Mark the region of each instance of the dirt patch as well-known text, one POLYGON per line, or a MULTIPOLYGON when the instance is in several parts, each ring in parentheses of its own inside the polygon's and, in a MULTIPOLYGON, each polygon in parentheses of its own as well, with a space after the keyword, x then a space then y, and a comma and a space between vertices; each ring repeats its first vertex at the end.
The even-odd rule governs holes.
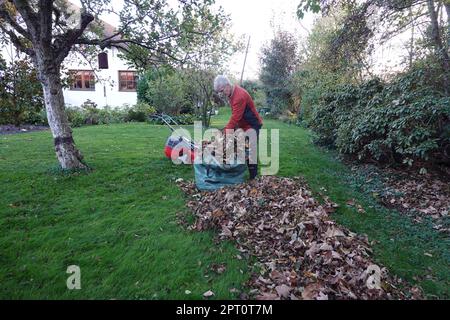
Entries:
POLYGON ((25 125, 18 126, 10 125, 0 125, 0 135, 5 134, 9 134, 24 133, 36 131, 48 130, 50 128, 47 126, 25 125))
POLYGON ((256 258, 251 280, 246 285, 251 288, 249 296, 242 295, 241 298, 260 299, 315 299, 319 300, 336 299, 409 299, 422 298, 421 289, 408 287, 399 279, 389 274, 387 269, 374 263, 371 257, 371 249, 366 236, 356 234, 339 225, 329 217, 337 206, 325 198, 325 204, 321 204, 313 198, 306 183, 299 178, 294 179, 265 176, 249 183, 221 189, 214 192, 198 192, 192 182, 179 182, 180 187, 189 197, 187 205, 194 212, 195 221, 192 225, 184 221, 189 229, 199 231, 215 228, 219 233, 218 240, 234 240, 241 254, 236 258, 240 259, 244 256, 256 258))

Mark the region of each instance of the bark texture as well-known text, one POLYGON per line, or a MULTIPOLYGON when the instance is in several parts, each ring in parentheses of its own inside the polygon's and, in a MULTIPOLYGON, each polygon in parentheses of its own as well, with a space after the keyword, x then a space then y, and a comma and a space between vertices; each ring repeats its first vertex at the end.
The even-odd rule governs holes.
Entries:
POLYGON ((29 55, 38 71, 38 76, 43 88, 47 118, 54 139, 55 153, 62 169, 83 169, 87 168, 82 155, 75 145, 68 119, 64 109, 64 100, 61 81, 60 68, 63 61, 68 54, 75 42, 82 34, 88 25, 95 18, 82 10, 79 28, 69 29, 63 34, 53 37, 52 30, 54 26, 52 16, 53 12, 58 13, 53 0, 39 0, 34 8, 29 1, 21 0, 12 0, 14 6, 26 25, 26 29, 19 25, 4 5, 0 10, 0 17, 6 20, 24 38, 20 40, 17 35, 9 30, 2 28, 9 36, 18 49, 29 55), (24 39, 31 45, 25 45, 24 39))
POLYGON ((71 129, 69 125, 68 119, 64 109, 64 100, 61 82, 60 79, 59 72, 47 71, 52 68, 41 68, 46 70, 40 70, 40 78, 42 83, 46 108, 47 117, 54 140, 55 151, 58 161, 63 169, 83 169, 88 167, 83 162, 83 157, 80 151, 76 148, 71 129))
POLYGON ((448 95, 450 88, 449 73, 450 75, 450 60, 449 55, 443 43, 441 33, 439 26, 438 16, 436 10, 434 0, 427 0, 428 11, 431 21, 431 33, 433 44, 435 48, 436 54, 440 62, 443 72, 443 81, 444 89, 448 95))

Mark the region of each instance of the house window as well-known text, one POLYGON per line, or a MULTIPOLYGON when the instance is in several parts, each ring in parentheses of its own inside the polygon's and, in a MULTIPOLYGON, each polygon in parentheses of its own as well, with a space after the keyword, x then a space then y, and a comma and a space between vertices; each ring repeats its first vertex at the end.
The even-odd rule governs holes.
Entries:
POLYGON ((95 91, 95 76, 93 71, 91 70, 70 70, 71 75, 71 79, 70 88, 72 90, 95 91))
POLYGON ((136 72, 134 71, 119 71, 119 91, 136 91, 136 86, 138 77, 136 72))

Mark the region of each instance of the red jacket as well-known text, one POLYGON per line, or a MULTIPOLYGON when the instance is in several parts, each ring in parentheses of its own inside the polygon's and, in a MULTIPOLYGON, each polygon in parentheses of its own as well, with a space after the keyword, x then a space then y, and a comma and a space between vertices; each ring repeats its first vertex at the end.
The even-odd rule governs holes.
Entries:
POLYGON ((232 129, 241 128, 244 130, 248 130, 249 128, 260 129, 263 123, 262 119, 256 109, 253 101, 251 97, 247 91, 241 87, 235 85, 232 95, 229 99, 230 104, 232 109, 232 114, 230 119, 228 123, 225 127, 225 129, 232 129))

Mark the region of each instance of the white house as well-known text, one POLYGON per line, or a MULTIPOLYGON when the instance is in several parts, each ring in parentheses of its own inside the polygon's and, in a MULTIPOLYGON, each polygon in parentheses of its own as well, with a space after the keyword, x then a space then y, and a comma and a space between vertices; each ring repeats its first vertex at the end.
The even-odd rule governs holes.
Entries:
MULTIPOLYGON (((112 47, 106 49, 95 58, 88 58, 73 50, 63 62, 63 68, 68 71, 72 78, 70 88, 63 90, 66 105, 79 106, 88 100, 96 103, 99 108, 106 106, 118 107, 124 104, 135 105, 137 101, 136 84, 137 86, 137 73, 134 69, 130 69, 126 62, 118 56, 120 49, 112 47)), ((119 36, 114 36, 116 32, 116 28, 105 21, 101 21, 103 28, 104 37, 111 37, 118 40, 119 36)), ((74 11, 80 10, 74 3, 70 4, 74 11)))
MULTIPOLYGON (((119 49, 115 48, 107 48, 102 52, 103 57, 102 59, 103 65, 99 66, 99 60, 97 57, 89 61, 80 53, 72 51, 64 61, 62 65, 62 69, 69 72, 73 78, 70 88, 63 90, 66 105, 75 106, 79 106, 88 100, 96 103, 99 108, 106 106, 116 107, 125 104, 135 105, 137 101, 136 83, 137 85, 137 72, 128 66, 124 60, 118 57, 119 49)), ((11 42, 1 47, 0 51, 3 57, 7 61, 12 61, 23 58, 24 54, 17 51, 11 42)), ((114 35, 116 29, 111 25, 103 21, 105 38, 114 35)), ((70 4, 72 10, 80 10, 77 6, 70 4)))
POLYGON ((69 88, 63 90, 66 105, 79 106, 89 99, 97 104, 99 108, 106 106, 116 107, 125 104, 135 105, 137 101, 136 84, 137 86, 137 74, 135 70, 129 68, 126 64, 124 60, 118 57, 119 49, 114 48, 105 49, 102 60, 105 61, 105 55, 107 58, 107 68, 99 68, 99 59, 94 59, 94 61, 88 61, 79 53, 71 53, 65 60, 63 64, 72 77, 72 83, 69 88))

